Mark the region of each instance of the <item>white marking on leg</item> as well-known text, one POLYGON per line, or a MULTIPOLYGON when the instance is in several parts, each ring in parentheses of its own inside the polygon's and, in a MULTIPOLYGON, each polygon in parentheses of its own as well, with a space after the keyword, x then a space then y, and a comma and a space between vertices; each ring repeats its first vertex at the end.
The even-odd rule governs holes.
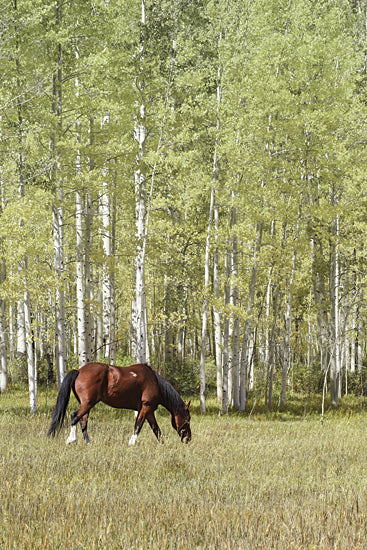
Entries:
POLYGON ((129 441, 129 445, 132 446, 136 444, 137 440, 137 435, 135 434, 133 434, 130 439, 129 441))
POLYGON ((137 374, 135 372, 129 371, 129 372, 132 376, 137 377, 137 374))
POLYGON ((135 418, 139 417, 138 416, 138 411, 134 411, 135 418))
POLYGON ((76 426, 71 426, 71 429, 70 434, 68 438, 66 443, 69 444, 75 442, 76 442, 77 438, 76 426))

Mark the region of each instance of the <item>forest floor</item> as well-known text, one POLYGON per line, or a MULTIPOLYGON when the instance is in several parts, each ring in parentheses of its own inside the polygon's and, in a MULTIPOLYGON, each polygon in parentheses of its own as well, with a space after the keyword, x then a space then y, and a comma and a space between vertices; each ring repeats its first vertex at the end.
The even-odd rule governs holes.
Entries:
POLYGON ((197 403, 193 403, 191 444, 183 445, 171 426, 169 415, 159 407, 157 418, 165 438, 164 446, 157 444, 149 426, 144 426, 136 447, 127 446, 134 420, 132 411, 115 411, 99 404, 92 412, 89 425, 90 445, 86 446, 79 431, 77 444, 66 446, 67 426, 54 440, 46 437, 55 394, 40 392, 39 412, 33 415, 28 412, 26 391, 10 391, 0 397, 0 549, 5 550, 48 550, 69 548, 73 550, 146 550, 183 549, 187 550, 302 549, 366 549, 367 534, 367 413, 344 404, 338 412, 327 411, 322 425, 318 414, 307 414, 307 407, 299 409, 299 414, 231 414, 219 417, 214 403, 206 415, 199 415, 197 403))

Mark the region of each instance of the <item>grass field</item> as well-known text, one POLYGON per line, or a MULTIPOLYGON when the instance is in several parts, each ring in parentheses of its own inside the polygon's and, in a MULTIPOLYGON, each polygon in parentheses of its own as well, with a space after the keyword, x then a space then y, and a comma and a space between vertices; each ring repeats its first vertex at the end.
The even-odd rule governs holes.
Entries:
POLYGON ((158 445, 148 426, 144 426, 137 447, 128 447, 127 442, 132 432, 133 413, 118 411, 99 405, 92 411, 89 430, 92 443, 86 447, 81 437, 73 446, 66 446, 67 428, 55 440, 46 438, 50 412, 56 396, 39 396, 39 413, 33 416, 28 413, 26 392, 10 392, 0 397, 0 550, 62 549, 79 550, 219 549, 224 550, 262 549, 365 549, 367 545, 367 418, 366 412, 327 413, 323 427, 318 415, 256 415, 218 417, 215 407, 205 416, 192 412, 192 443, 183 445, 171 426, 165 410, 160 408, 157 417, 165 438, 165 445, 158 445))

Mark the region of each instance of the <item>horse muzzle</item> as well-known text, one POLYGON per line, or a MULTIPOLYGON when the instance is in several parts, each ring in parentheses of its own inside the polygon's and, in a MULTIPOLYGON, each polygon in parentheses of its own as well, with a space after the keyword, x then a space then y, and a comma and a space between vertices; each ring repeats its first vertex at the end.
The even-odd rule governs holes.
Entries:
POLYGON ((186 432, 180 435, 181 439, 181 442, 187 444, 191 441, 191 433, 188 433, 186 432))

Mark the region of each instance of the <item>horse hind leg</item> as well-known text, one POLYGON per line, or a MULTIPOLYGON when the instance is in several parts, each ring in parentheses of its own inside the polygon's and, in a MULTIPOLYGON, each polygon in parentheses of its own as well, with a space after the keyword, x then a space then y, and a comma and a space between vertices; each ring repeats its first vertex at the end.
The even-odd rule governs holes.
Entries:
POLYGON ((77 427, 75 422, 76 412, 73 412, 71 415, 71 428, 69 436, 66 442, 67 444, 71 444, 77 441, 77 427))
POLYGON ((90 442, 87 431, 87 427, 88 419, 89 412, 92 406, 85 404, 81 404, 77 410, 71 414, 71 428, 69 436, 66 442, 68 445, 77 441, 77 423, 80 421, 84 439, 86 443, 90 442))
POLYGON ((87 430, 88 420, 89 414, 87 413, 81 418, 80 423, 81 428, 83 435, 84 440, 87 445, 88 443, 89 445, 90 441, 87 430))

